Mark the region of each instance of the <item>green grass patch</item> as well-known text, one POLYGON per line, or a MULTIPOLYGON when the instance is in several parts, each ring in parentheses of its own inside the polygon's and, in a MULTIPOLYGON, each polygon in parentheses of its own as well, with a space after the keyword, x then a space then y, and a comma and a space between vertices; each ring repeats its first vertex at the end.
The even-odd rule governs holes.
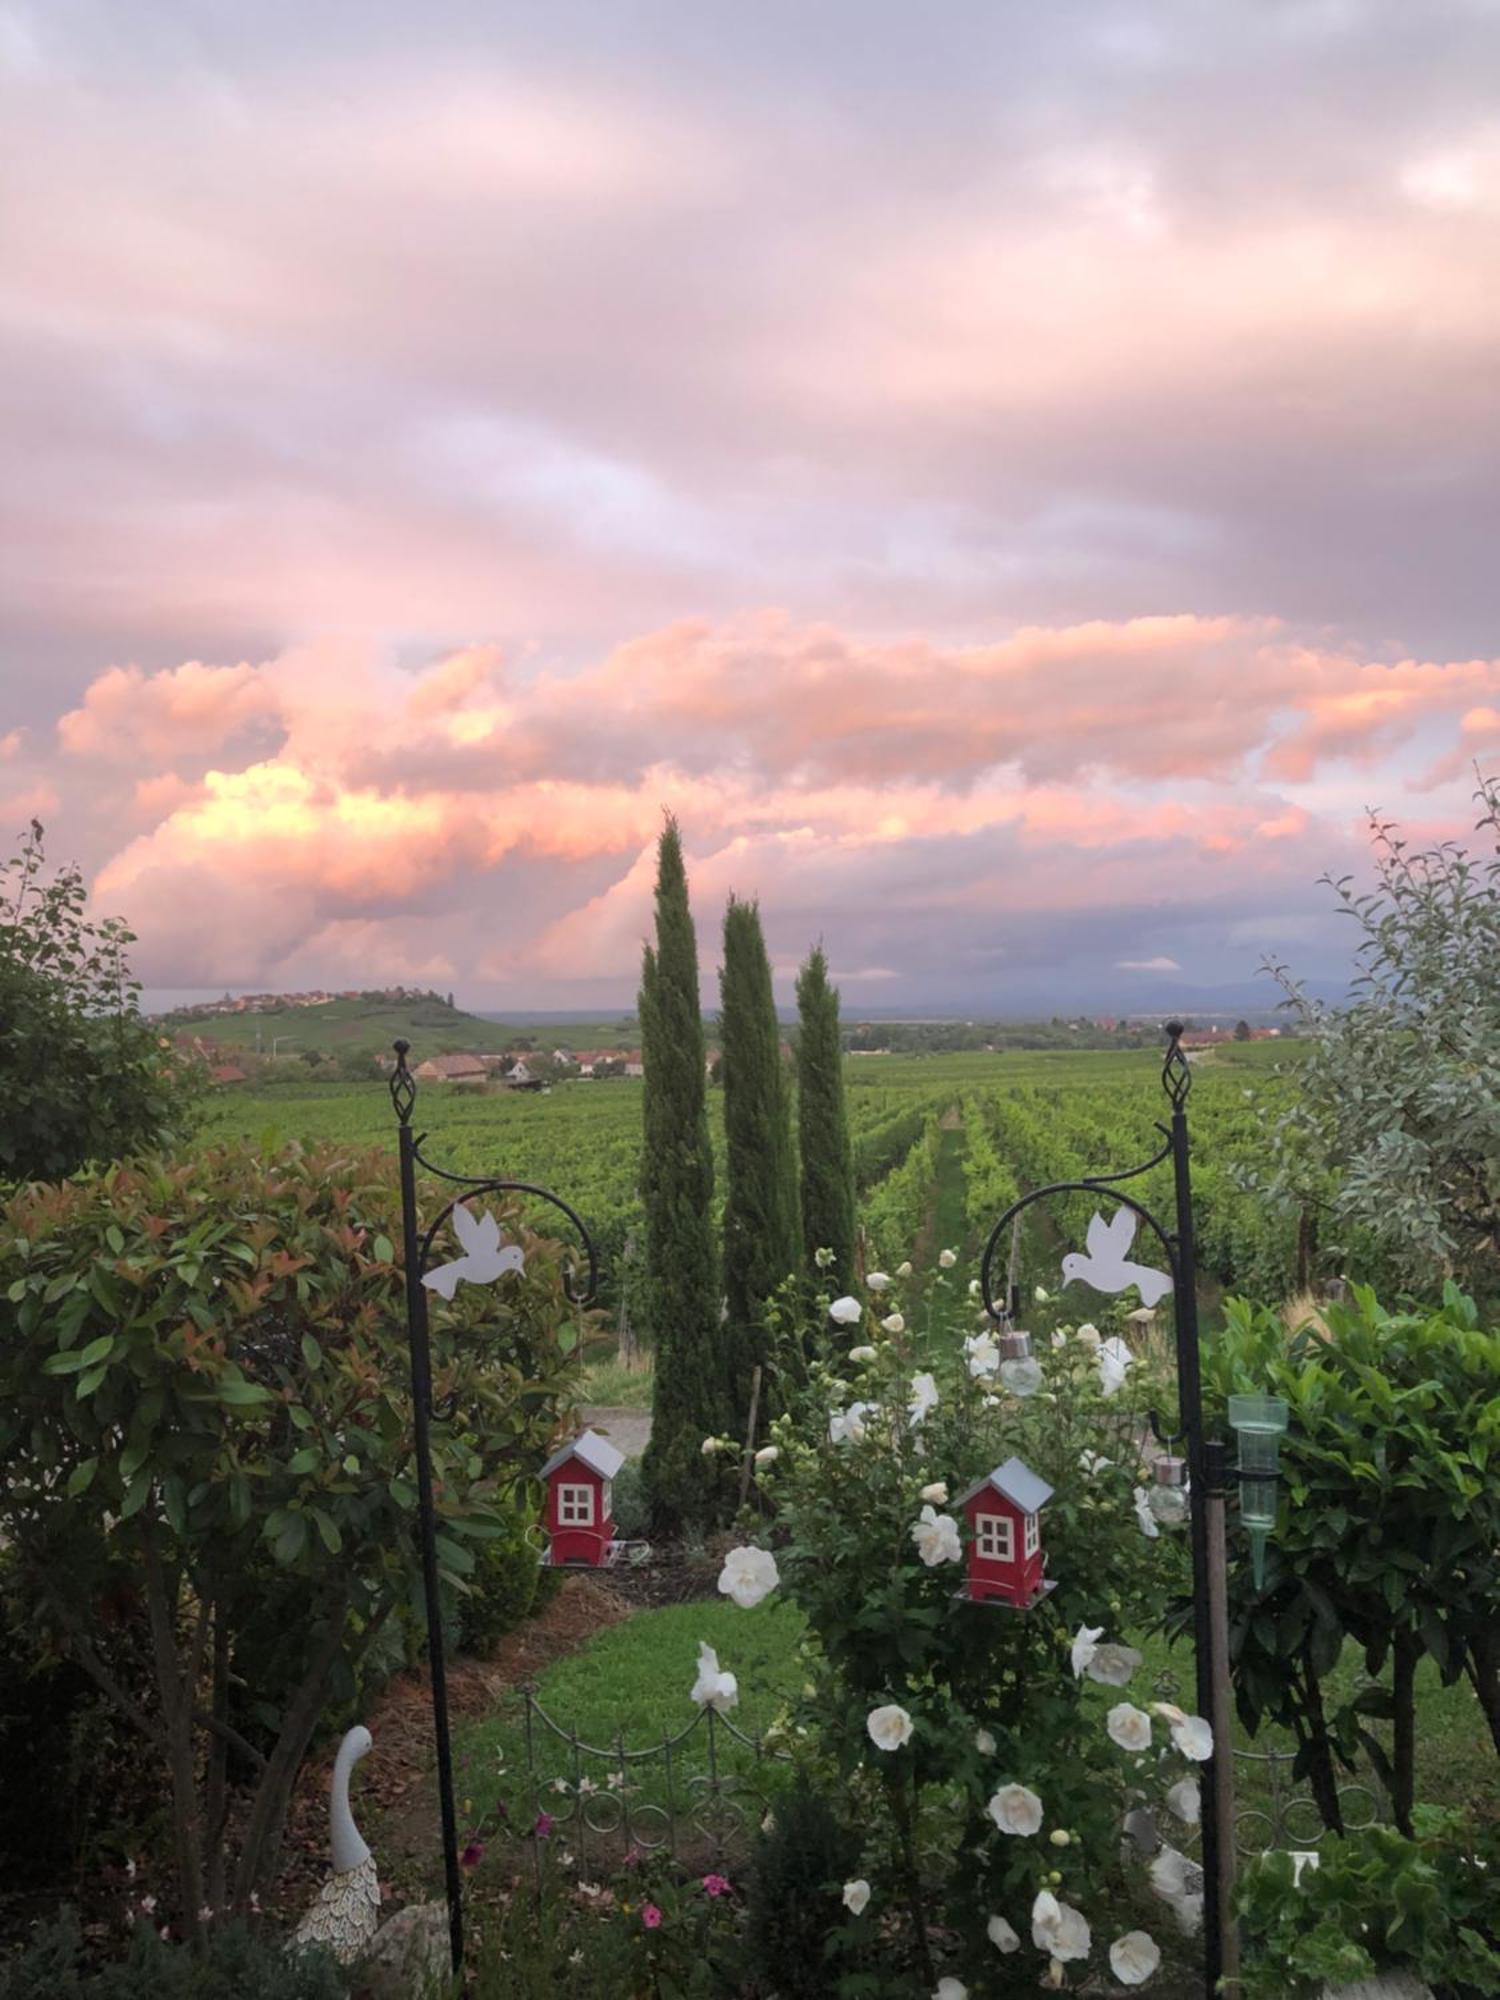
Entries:
MULTIPOLYGON (((710 1772, 709 1724, 691 1698, 701 1641, 715 1648, 722 1668, 737 1675, 740 1702, 728 1718, 744 1736, 760 1736, 806 1677, 798 1652, 807 1628, 801 1614, 788 1602, 773 1599, 749 1612, 724 1601, 705 1600, 639 1613, 546 1670, 536 1687, 539 1704, 559 1727, 578 1736, 580 1748, 535 1720, 529 1756, 521 1696, 509 1696, 494 1714, 459 1731, 455 1744, 460 1793, 471 1805, 472 1824, 478 1825, 503 1801, 513 1830, 525 1831, 539 1808, 551 1814, 572 1847, 589 1847, 591 1836, 574 1818, 580 1778, 598 1788, 588 1807, 596 1826, 617 1820, 615 1771, 626 1771, 624 1803, 646 1837, 659 1838, 666 1814, 684 1822, 700 1799, 710 1772), (660 1747, 695 1724, 690 1735, 665 1758, 660 1747)), ((758 1793, 775 1791, 788 1767, 762 1758, 714 1722, 712 1762, 722 1780, 758 1793)))
POLYGON ((651 1356, 644 1357, 642 1363, 632 1367, 622 1364, 616 1356, 611 1355, 589 1365, 585 1370, 577 1400, 585 1406, 613 1408, 650 1409, 652 1401, 654 1372, 651 1356))

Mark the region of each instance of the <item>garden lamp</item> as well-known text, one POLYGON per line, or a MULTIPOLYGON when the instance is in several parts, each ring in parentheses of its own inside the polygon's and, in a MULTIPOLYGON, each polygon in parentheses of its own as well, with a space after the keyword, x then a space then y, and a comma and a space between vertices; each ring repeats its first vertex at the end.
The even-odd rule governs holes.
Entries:
POLYGON ((1289 1406, 1283 1398, 1261 1395, 1239 1395, 1228 1398, 1228 1418, 1238 1440, 1238 1470, 1241 1521, 1250 1533, 1254 1582, 1258 1591, 1263 1584, 1265 1546, 1276 1518, 1280 1440, 1288 1425, 1289 1406))
POLYGON ((1157 1456, 1151 1462, 1150 1469, 1152 1477, 1147 1503, 1151 1515, 1161 1526, 1178 1526, 1185 1522, 1189 1514, 1188 1467, 1186 1458, 1166 1452, 1157 1456))

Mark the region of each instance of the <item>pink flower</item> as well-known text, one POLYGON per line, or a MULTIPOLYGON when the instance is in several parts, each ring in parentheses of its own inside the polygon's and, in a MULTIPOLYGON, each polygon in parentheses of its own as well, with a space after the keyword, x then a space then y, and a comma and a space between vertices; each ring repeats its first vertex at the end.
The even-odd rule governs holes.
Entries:
POLYGON ((642 1905, 641 1914, 643 1925, 648 1929, 654 1930, 662 1924, 662 1913, 658 1907, 650 1903, 642 1905))
POLYGON ((459 1858, 461 1867, 465 1869, 471 1869, 478 1865, 483 1856, 485 1850, 483 1844, 477 1840, 471 1840, 464 1848, 459 1858))
POLYGON ((538 1812, 533 1831, 537 1839, 545 1839, 551 1836, 554 1824, 553 1817, 545 1812, 538 1812))
POLYGON ((727 1878, 717 1873, 711 1873, 702 1878, 702 1888, 712 1898, 717 1898, 731 1892, 731 1885, 727 1878))

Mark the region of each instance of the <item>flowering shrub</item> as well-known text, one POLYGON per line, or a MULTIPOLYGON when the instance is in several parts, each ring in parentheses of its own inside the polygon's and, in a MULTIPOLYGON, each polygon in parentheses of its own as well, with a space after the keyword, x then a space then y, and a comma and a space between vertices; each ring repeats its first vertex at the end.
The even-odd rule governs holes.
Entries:
MULTIPOLYGON (((1155 1622, 1186 1574, 1186 1546, 1148 1511, 1139 1443, 1149 1382, 1123 1341, 1061 1331, 1039 1356, 1008 1360, 942 1275, 925 1301, 903 1299, 898 1283, 881 1275, 879 1320, 866 1302, 866 1345, 811 1368, 805 1395, 772 1429, 779 1456, 760 1476, 778 1509, 778 1583, 804 1610, 819 1646, 796 1720, 829 1761, 865 1839, 861 1863, 844 1884, 846 1910, 910 1959, 904 1984, 848 1983, 848 1993, 965 1987, 994 1992, 999 1957, 1017 1957, 1016 1990, 1076 1985, 1108 1964, 1119 1984, 1140 1985, 1154 1972, 1161 1948, 1142 1925, 1149 1885, 1121 1871, 1121 1823, 1132 1804, 1164 1808, 1169 1787, 1185 1806, 1195 1761, 1209 1753, 1207 1725, 1169 1705, 1119 1696, 1140 1661, 1122 1635, 1155 1622), (1027 1611, 968 1601, 964 1589, 970 1531, 958 1497, 1013 1455, 1055 1489, 1040 1519, 1051 1593, 1027 1611)), ((1177 1884, 1180 1920, 1194 1915, 1177 1884)))

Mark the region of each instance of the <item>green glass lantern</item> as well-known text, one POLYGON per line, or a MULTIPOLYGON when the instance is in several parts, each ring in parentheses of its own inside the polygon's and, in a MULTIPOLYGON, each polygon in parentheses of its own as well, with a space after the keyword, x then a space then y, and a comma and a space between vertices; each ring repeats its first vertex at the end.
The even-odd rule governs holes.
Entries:
POLYGON ((1239 1395, 1228 1398, 1228 1418, 1238 1440, 1238 1472, 1241 1522, 1250 1534, 1254 1582, 1258 1591, 1263 1585, 1265 1546, 1276 1521, 1280 1440, 1288 1427, 1289 1407, 1283 1398, 1261 1395, 1239 1395))

